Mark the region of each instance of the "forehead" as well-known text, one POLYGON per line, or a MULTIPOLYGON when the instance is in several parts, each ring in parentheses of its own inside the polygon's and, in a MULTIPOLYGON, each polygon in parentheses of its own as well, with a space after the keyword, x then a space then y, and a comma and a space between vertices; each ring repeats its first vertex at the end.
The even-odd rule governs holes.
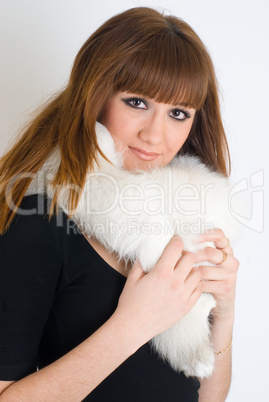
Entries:
POLYGON ((203 63, 193 56, 188 54, 183 57, 178 51, 167 49, 161 50, 154 48, 147 51, 134 54, 125 60, 125 62, 116 76, 114 82, 114 89, 121 92, 126 91, 155 100, 155 101, 174 105, 179 104, 187 107, 191 107, 197 110, 201 108, 207 95, 208 87, 208 72, 203 63))

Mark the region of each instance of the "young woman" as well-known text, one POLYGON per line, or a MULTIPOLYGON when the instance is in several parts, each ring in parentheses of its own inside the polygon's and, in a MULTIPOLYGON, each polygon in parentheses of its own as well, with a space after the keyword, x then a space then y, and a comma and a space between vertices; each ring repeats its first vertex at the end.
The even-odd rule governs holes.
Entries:
MULTIPOLYGON (((220 114, 216 79, 211 60, 203 44, 187 23, 173 16, 165 16, 150 8, 135 8, 115 16, 103 24, 83 45, 76 58, 69 82, 64 90, 48 103, 31 123, 17 143, 0 161, 0 243, 1 247, 0 264, 0 400, 7 401, 101 401, 198 401, 224 401, 229 388, 231 373, 231 344, 234 315, 236 275, 239 265, 227 238, 220 228, 201 236, 200 241, 213 241, 215 245, 195 254, 183 251, 184 245, 180 237, 173 237, 159 261, 149 274, 145 274, 137 261, 129 271, 128 278, 122 263, 93 238, 87 239, 78 231, 70 229, 70 220, 62 213, 60 226, 57 207, 57 192, 50 210, 50 218, 46 213, 47 199, 40 195, 26 196, 26 192, 34 176, 55 148, 60 150, 61 163, 53 182, 55 186, 74 185, 82 191, 87 173, 93 166, 98 150, 95 129, 96 120, 103 123, 113 136, 116 145, 123 153, 124 168, 128 170, 142 169, 146 170, 167 165, 178 153, 188 153, 198 156, 203 163, 226 176, 229 172, 229 152, 220 114), (212 337, 216 358, 214 374, 208 379, 186 378, 183 373, 176 372, 150 349, 148 341, 180 320, 195 304, 202 292, 212 293, 217 301, 212 326, 212 337), (215 264, 194 270, 192 265, 205 261, 215 264)), ((76 208, 80 194, 74 190, 70 196, 70 208, 76 208)))

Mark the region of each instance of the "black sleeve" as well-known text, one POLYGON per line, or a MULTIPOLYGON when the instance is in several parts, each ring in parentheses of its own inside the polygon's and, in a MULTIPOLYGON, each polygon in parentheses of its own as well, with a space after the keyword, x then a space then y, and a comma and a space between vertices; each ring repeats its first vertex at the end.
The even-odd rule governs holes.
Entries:
MULTIPOLYGON (((14 381, 24 377, 32 372, 36 371, 39 343, 54 299, 62 268, 62 260, 59 241, 57 239, 55 228, 44 214, 35 214, 25 216, 17 215, 7 232, 0 237, 0 380, 14 381)), ((24 199, 22 207, 29 210, 36 204, 38 196, 31 196, 24 199)))

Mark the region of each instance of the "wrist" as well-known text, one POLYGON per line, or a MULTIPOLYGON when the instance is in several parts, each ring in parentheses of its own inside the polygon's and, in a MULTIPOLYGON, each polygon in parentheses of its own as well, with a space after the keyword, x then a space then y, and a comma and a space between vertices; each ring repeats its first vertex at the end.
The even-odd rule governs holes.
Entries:
POLYGON ((217 334, 221 334, 225 335, 229 338, 230 338, 233 332, 234 320, 234 315, 224 316, 215 316, 214 314, 212 321, 211 320, 212 335, 217 334))
POLYGON ((212 321, 213 325, 217 323, 223 323, 229 325, 229 324, 233 324, 234 320, 235 313, 234 310, 232 310, 228 312, 218 312, 218 311, 213 309, 213 317, 212 321))
POLYGON ((231 337, 231 340, 228 346, 225 348, 217 352, 215 350, 215 354, 214 352, 215 356, 216 356, 220 355, 226 352, 231 349, 232 345, 233 337, 231 337))
POLYGON ((127 318, 121 314, 116 311, 113 314, 109 319, 106 324, 112 326, 116 332, 117 337, 121 342, 122 347, 125 348, 128 353, 133 354, 142 346, 148 341, 143 335, 143 331, 139 331, 137 326, 127 316, 127 318))
POLYGON ((227 351, 232 347, 230 346, 233 334, 234 314, 230 314, 226 315, 214 315, 211 328, 213 347, 214 347, 215 354, 221 354, 220 351, 227 349, 227 351))

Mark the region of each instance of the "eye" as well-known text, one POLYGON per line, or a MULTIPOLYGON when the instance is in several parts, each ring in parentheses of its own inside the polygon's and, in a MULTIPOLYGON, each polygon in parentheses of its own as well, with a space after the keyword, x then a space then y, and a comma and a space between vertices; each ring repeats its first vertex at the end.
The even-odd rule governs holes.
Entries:
POLYGON ((141 109, 147 109, 146 101, 143 99, 135 97, 131 98, 125 99, 122 100, 128 105, 134 108, 141 109))
POLYGON ((190 114, 187 111, 179 109, 174 109, 173 111, 172 109, 170 116, 171 114, 171 117, 177 120, 182 121, 187 120, 185 119, 190 118, 190 114))

